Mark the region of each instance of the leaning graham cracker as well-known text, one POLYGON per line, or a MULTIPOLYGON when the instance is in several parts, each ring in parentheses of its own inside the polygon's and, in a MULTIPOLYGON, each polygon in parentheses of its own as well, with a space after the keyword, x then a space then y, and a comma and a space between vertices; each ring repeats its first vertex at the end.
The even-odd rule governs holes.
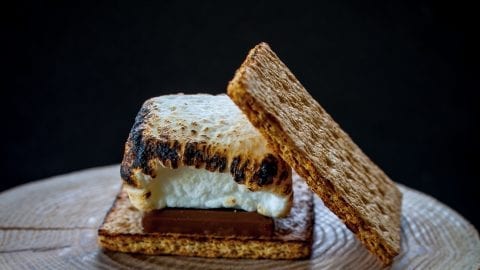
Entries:
POLYGON ((141 224, 142 218, 142 212, 133 207, 125 191, 121 191, 98 231, 98 242, 100 246, 108 250, 133 253, 152 254, 163 254, 204 257, 247 258, 257 259, 261 258, 272 259, 296 259, 310 256, 312 245, 313 223, 313 194, 302 179, 294 172, 292 176, 294 195, 293 205, 289 215, 283 218, 274 218, 274 233, 270 236, 251 237, 245 236, 224 236, 172 233, 157 233, 145 232, 141 224))
POLYGON ((258 128, 277 153, 305 179, 311 188, 337 216, 341 218, 349 229, 356 234, 362 243, 386 265, 390 265, 400 249, 400 225, 402 196, 398 188, 381 169, 372 162, 306 90, 291 72, 265 42, 252 49, 228 86, 228 94, 247 116, 254 126, 258 128))

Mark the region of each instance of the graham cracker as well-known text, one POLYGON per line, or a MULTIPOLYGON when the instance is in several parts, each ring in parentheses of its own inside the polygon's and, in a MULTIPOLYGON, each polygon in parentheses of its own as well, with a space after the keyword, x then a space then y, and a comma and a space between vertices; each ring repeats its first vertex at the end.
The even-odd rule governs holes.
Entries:
POLYGON ((400 249, 400 227, 402 194, 393 182, 378 166, 373 163, 308 92, 266 43, 261 43, 252 49, 228 86, 228 95, 246 115, 251 122, 264 136, 276 152, 302 177, 306 179, 308 185, 324 201, 325 205, 335 213, 369 250, 379 258, 384 265, 390 265, 400 249))

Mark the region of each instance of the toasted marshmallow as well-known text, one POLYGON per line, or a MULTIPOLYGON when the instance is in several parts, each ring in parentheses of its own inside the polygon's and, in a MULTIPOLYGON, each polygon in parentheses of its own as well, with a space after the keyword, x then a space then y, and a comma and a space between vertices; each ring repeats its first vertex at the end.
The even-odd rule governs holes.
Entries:
POLYGON ((281 158, 270 149, 265 140, 227 96, 223 95, 200 95, 174 95, 162 96, 146 101, 136 118, 134 125, 126 144, 124 157, 121 168, 121 174, 132 204, 140 210, 145 211, 167 207, 208 208, 233 208, 257 212, 263 215, 275 217, 284 216, 289 213, 293 199, 291 169, 281 158))
POLYGON ((140 209, 159 209, 167 207, 211 209, 212 208, 232 208, 239 209, 251 212, 255 211, 263 215, 275 217, 283 215, 289 208, 289 197, 283 197, 271 192, 265 191, 251 191, 244 185, 240 185, 235 182, 231 174, 227 173, 211 172, 188 167, 184 167, 176 169, 165 168, 160 166, 157 170, 155 179, 143 174, 138 178, 143 178, 145 188, 141 189, 129 186, 126 187, 130 199, 133 205, 140 209))

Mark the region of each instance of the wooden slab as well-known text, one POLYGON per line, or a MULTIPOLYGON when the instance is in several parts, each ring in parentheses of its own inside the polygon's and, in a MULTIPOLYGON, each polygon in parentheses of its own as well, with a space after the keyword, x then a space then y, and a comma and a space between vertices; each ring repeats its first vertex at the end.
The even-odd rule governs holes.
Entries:
MULTIPOLYGON (((0 269, 88 269, 95 268, 140 269, 161 268, 246 269, 292 269, 304 268, 327 269, 381 269, 380 263, 355 239, 353 234, 316 197, 315 206, 315 230, 312 259, 307 260, 289 261, 212 259, 168 256, 151 256, 106 252, 98 248, 96 241, 97 229, 120 188, 119 167, 115 165, 77 172, 35 182, 0 193, 0 269)), ((392 269, 480 269, 480 242, 478 233, 472 225, 451 209, 432 198, 415 190, 399 185, 404 195, 402 222, 402 251, 393 264, 392 269)))

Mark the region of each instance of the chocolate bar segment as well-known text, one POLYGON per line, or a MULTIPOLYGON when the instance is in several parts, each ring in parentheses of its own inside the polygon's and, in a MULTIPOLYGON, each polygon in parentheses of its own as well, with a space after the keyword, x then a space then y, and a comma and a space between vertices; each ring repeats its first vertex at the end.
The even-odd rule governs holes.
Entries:
POLYGON ((239 210, 229 209, 207 209, 166 208, 161 210, 156 210, 144 213, 142 220, 142 225, 145 232, 152 233, 178 233, 185 234, 229 236, 248 236, 253 237, 268 236, 272 236, 274 229, 273 219, 269 217, 263 216, 255 212, 247 212, 239 210))

